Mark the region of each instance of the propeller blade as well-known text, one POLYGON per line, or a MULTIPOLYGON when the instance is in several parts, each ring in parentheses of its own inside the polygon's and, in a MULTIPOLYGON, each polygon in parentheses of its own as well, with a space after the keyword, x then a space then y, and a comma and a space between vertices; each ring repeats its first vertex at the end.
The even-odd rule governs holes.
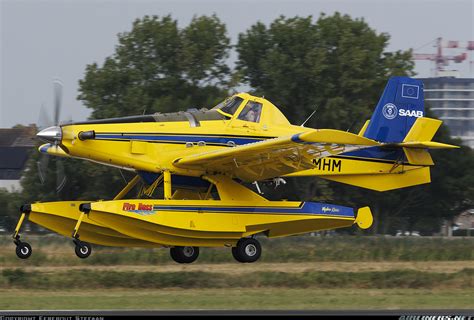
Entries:
POLYGON ((39 117, 38 115, 37 127, 38 131, 40 131, 46 128, 53 126, 53 124, 49 114, 43 104, 42 103, 40 110, 39 117))
POLYGON ((42 170, 40 161, 37 161, 37 166, 38 176, 40 180, 40 183, 43 185, 45 181, 45 179, 44 172, 42 170))
POLYGON ((54 125, 57 126, 59 125, 60 111, 61 111, 62 93, 63 85, 61 81, 56 79, 53 84, 54 84, 54 125))
POLYGON ((44 184, 45 182, 47 169, 49 161, 49 157, 46 155, 41 155, 38 161, 37 162, 37 166, 38 174, 41 184, 44 184))
POLYGON ((72 114, 68 116, 66 120, 61 121, 60 124, 61 126, 65 125, 69 125, 73 123, 73 119, 72 114))
POLYGON ((62 191, 66 184, 67 180, 65 173, 64 166, 63 162, 59 159, 57 159, 56 164, 56 193, 58 193, 62 191))

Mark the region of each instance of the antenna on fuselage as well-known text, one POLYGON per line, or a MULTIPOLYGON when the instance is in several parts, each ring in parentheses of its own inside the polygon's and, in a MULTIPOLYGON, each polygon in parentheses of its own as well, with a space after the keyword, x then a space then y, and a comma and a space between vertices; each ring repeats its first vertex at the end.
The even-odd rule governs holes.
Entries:
POLYGON ((315 109, 311 114, 300 126, 303 127, 304 127, 304 126, 311 118, 316 112, 318 108, 318 107, 317 105, 315 109))
POLYGON ((346 131, 346 132, 350 132, 349 131, 352 127, 354 124, 356 120, 357 119, 354 119, 346 131))

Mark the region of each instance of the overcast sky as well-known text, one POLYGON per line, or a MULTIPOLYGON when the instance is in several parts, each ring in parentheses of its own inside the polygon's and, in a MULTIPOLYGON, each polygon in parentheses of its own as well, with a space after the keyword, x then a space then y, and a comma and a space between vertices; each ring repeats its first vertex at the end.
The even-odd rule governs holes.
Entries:
MULTIPOLYGON (((61 119, 84 120, 90 113, 77 99, 78 80, 83 78, 86 65, 96 61, 101 65, 106 56, 113 54, 119 32, 130 31, 133 20, 147 15, 171 15, 183 26, 187 25, 194 15, 209 15, 215 13, 227 26, 229 36, 235 45, 239 33, 244 31, 259 20, 268 24, 280 15, 289 17, 310 15, 317 18, 321 12, 331 14, 336 11, 356 17, 362 17, 378 32, 388 32, 391 36, 389 51, 419 48, 438 37, 448 40, 459 40, 462 44, 469 40, 474 40, 474 0, 429 1, 425 0, 312 0, 262 0, 258 1, 240 0, 182 0, 164 1, 160 0, 146 1, 82 1, 0 0, 0 127, 10 127, 16 124, 37 123, 42 103, 52 114, 53 94, 53 79, 60 78, 64 85, 63 107, 61 119)), ((432 66, 428 61, 416 63, 416 71, 420 77, 430 77, 432 66)), ((452 63, 451 68, 461 69, 463 77, 473 77, 473 64, 466 61, 463 65, 452 63)), ((415 51, 421 53, 434 53, 436 49, 429 45, 415 51)), ((474 52, 470 52, 470 59, 474 59, 474 52)), ((449 51, 456 55, 460 51, 449 51)))

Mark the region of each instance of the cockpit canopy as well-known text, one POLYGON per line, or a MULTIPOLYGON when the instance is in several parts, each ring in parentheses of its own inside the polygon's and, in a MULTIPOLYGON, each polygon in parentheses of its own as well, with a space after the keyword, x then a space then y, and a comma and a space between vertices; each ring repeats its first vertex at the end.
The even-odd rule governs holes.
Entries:
POLYGON ((290 124, 284 115, 279 110, 279 109, 266 99, 253 96, 246 93, 239 93, 226 99, 211 109, 216 110, 220 113, 229 118, 231 118, 249 122, 274 124, 279 125, 288 125, 290 124))
POLYGON ((157 113, 149 115, 144 115, 114 118, 91 120, 80 122, 74 122, 73 125, 93 124, 130 123, 141 122, 182 122, 189 121, 191 127, 199 127, 201 121, 224 120, 252 122, 257 125, 267 129, 274 125, 288 126, 290 123, 277 107, 264 98, 256 97, 246 93, 239 93, 227 98, 210 110, 204 109, 199 110, 195 109, 170 113, 157 113))

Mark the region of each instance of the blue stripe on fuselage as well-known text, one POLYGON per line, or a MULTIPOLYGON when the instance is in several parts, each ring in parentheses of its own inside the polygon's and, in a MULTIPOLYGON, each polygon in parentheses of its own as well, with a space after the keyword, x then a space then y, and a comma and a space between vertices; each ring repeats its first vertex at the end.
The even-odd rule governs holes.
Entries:
POLYGON ((406 159, 405 154, 402 148, 384 148, 376 146, 372 146, 374 147, 369 147, 358 150, 346 152, 339 155, 341 156, 356 157, 372 159, 390 160, 397 161, 405 161, 406 159))
POLYGON ((263 138, 243 137, 203 136, 205 135, 177 135, 179 136, 171 135, 143 135, 109 134, 96 134, 96 140, 107 139, 134 140, 152 141, 173 142, 184 143, 188 142, 197 143, 202 141, 206 143, 213 144, 219 144, 226 145, 231 141, 235 143, 236 145, 240 145, 257 142, 264 140, 263 138))

